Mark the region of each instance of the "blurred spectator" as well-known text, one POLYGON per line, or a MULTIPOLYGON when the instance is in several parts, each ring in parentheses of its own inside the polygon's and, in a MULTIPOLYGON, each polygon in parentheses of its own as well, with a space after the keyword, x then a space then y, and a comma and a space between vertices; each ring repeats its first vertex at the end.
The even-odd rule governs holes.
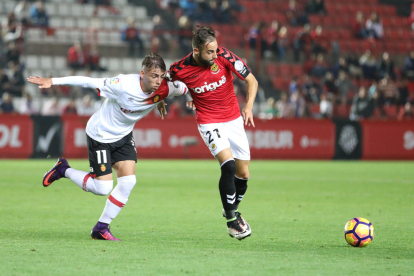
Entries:
POLYGON ((359 62, 361 66, 364 78, 369 79, 375 79, 376 77, 376 68, 377 70, 376 60, 374 56, 372 55, 371 51, 368 50, 360 57, 359 62))
POLYGON ((316 63, 313 67, 311 71, 311 75, 316 77, 318 78, 322 78, 328 71, 328 65, 325 61, 324 55, 322 54, 318 54, 317 57, 316 63))
POLYGON ((179 34, 178 39, 180 48, 182 52, 182 55, 186 56, 187 55, 192 51, 192 24, 190 19, 186 16, 182 16, 178 21, 179 29, 179 34))
POLYGON ((216 2, 210 4, 210 2, 206 0, 198 0, 197 11, 193 14, 192 19, 195 21, 202 23, 208 24, 214 22, 216 18, 216 14, 218 11, 216 2))
POLYGON ((25 84, 25 79, 23 75, 23 73, 19 64, 11 62, 12 66, 13 77, 10 81, 10 87, 9 92, 14 95, 12 96, 21 97, 22 95, 25 84))
POLYGON ((320 113, 323 119, 324 118, 331 118, 333 114, 333 105, 330 97, 325 93, 324 92, 321 96, 320 107, 320 113))
POLYGON ((137 45, 139 48, 139 56, 144 56, 144 45, 143 41, 140 36, 139 30, 135 27, 135 21, 132 17, 128 17, 130 18, 127 18, 127 25, 122 32, 121 35, 122 40, 128 43, 128 49, 129 56, 133 57, 137 54, 136 53, 135 49, 137 45))
POLYGON ((76 102, 74 98, 71 98, 68 104, 63 108, 62 115, 76 115, 77 113, 76 102))
POLYGON ((310 26, 309 24, 305 24, 302 30, 298 33, 296 38, 293 43, 294 53, 295 62, 299 62, 299 56, 301 51, 305 51, 306 59, 308 59, 308 55, 309 55, 312 42, 312 38, 310 34, 310 26))
POLYGON ((324 0, 309 0, 306 6, 306 11, 310 14, 315 14, 326 15, 327 13, 324 2, 324 0))
POLYGON ((91 116, 95 111, 95 109, 94 105, 91 100, 91 96, 90 95, 86 95, 82 98, 82 102, 80 107, 78 110, 78 115, 85 116, 91 116))
POLYGON ((272 118, 277 116, 278 114, 278 110, 276 106, 276 103, 273 97, 269 97, 267 100, 267 107, 265 111, 266 117, 268 119, 272 119, 272 118))
POLYGON ((285 60, 286 53, 288 46, 289 48, 289 40, 287 34, 287 27, 283 26, 284 27, 281 27, 278 34, 277 45, 278 57, 280 62, 286 61, 285 60))
POLYGON ((318 25, 315 29, 315 30, 310 33, 311 39, 311 52, 315 54, 324 53, 328 52, 325 46, 327 43, 327 39, 324 34, 323 36, 322 29, 323 31, 322 26, 318 25))
POLYGON ((264 52, 266 49, 266 41, 264 38, 263 33, 264 23, 260 22, 255 22, 249 31, 249 41, 250 49, 256 49, 257 43, 260 43, 260 47, 261 57, 263 57, 264 52))
POLYGON ((96 44, 92 44, 91 48, 88 53, 87 64, 89 68, 89 70, 94 71, 106 71, 106 68, 102 67, 100 64, 100 57, 101 57, 99 53, 98 48, 96 44))
POLYGON ((379 93, 383 95, 385 100, 385 103, 390 104, 396 104, 399 97, 398 90, 398 89, 393 80, 388 77, 390 76, 386 76, 379 82, 378 89, 379 93))
POLYGON ((359 92, 354 98, 351 108, 350 117, 351 120, 357 120, 369 118, 373 115, 374 107, 374 105, 373 100, 368 97, 368 94, 365 88, 366 87, 360 87, 359 92))
POLYGON ((2 96, 4 92, 8 91, 8 90, 10 87, 10 83, 9 78, 7 74, 5 74, 4 69, 0 67, 0 96, 2 96))
POLYGON ((299 77, 295 76, 292 79, 292 80, 289 85, 289 94, 293 94, 295 91, 299 89, 298 86, 298 82, 297 84, 298 78, 299 77))
POLYGON ((41 111, 41 115, 46 116, 59 116, 61 113, 61 109, 59 106, 58 102, 58 98, 55 96, 44 102, 43 107, 41 111))
POLYGON ((375 80, 374 79, 371 85, 368 90, 369 97, 371 97, 371 99, 376 91, 377 93, 378 82, 375 80))
POLYGON ((16 46, 17 45, 13 42, 12 41, 9 45, 8 49, 6 53, 6 62, 8 63, 12 62, 16 64, 19 64, 20 62, 20 53, 16 46))
POLYGON ((347 57, 346 62, 347 62, 350 75, 354 78, 360 78, 363 76, 363 72, 357 54, 353 53, 352 53, 347 57))
POLYGON ((309 23, 309 20, 306 13, 303 12, 297 5, 296 0, 289 0, 289 6, 287 11, 286 12, 286 16, 288 20, 289 23, 293 26, 302 26, 309 23))
POLYGON ((303 85, 302 86, 302 90, 304 94, 306 99, 308 102, 319 103, 319 96, 321 92, 320 89, 321 91, 319 84, 311 79, 309 75, 305 74, 304 77, 303 85))
POLYGON ((386 52, 384 52, 380 61, 378 65, 378 76, 380 79, 384 78, 385 75, 388 75, 391 79, 395 80, 396 78, 396 74, 394 68, 394 63, 390 58, 388 53, 386 52))
POLYGON ((364 39, 368 37, 368 33, 366 27, 365 28, 365 23, 362 11, 358 11, 356 15, 355 22, 354 20, 353 27, 353 33, 356 38, 364 38, 364 39))
POLYGON ((303 117, 305 117, 306 113, 306 102, 301 92, 297 90, 291 95, 291 103, 293 111, 294 117, 298 118, 303 117))
POLYGON ((29 115, 37 114, 37 110, 34 106, 32 96, 28 93, 24 93, 20 103, 20 114, 29 115))
POLYGON ((383 32, 384 32, 382 23, 379 18, 377 13, 376 12, 372 12, 370 17, 367 21, 366 24, 366 28, 368 35, 368 37, 372 37, 376 39, 381 39, 383 36, 383 32))
POLYGON ((9 93, 5 92, 2 96, 2 98, 0 102, 0 113, 14 113, 14 108, 12 100, 12 96, 9 93))
POLYGON ((355 91, 356 93, 356 88, 357 88, 354 84, 349 78, 348 74, 346 72, 342 71, 340 71, 339 74, 339 76, 336 82, 336 86, 338 87, 339 96, 341 100, 342 104, 347 104, 348 99, 350 90, 351 91, 355 91))
POLYGON ((278 55, 278 51, 277 42, 278 38, 279 26, 278 22, 275 20, 273 21, 272 21, 269 27, 266 31, 266 37, 267 49, 269 50, 276 56, 278 55))
POLYGON ((286 93, 282 93, 280 99, 276 104, 276 108, 278 111, 278 112, 277 116, 280 118, 289 118, 293 116, 294 112, 294 111, 291 104, 290 104, 288 100, 288 96, 286 93))
POLYGON ((398 115, 398 120, 408 120, 410 121, 414 119, 413 109, 412 106, 411 102, 407 102, 402 110, 401 108, 400 111, 398 115))
POLYGON ((23 26, 29 26, 31 23, 29 19, 30 13, 30 8, 29 4, 27 0, 22 0, 24 1, 20 1, 19 4, 17 4, 14 10, 14 14, 17 20, 23 24, 23 26))
POLYGON ((349 73, 349 70, 347 62, 345 58, 344 57, 340 57, 333 67, 332 69, 332 73, 333 73, 335 78, 338 78, 340 72, 342 71, 346 73, 349 73))
POLYGON ((371 100, 372 98, 373 104, 373 110, 378 109, 379 115, 380 113, 381 118, 386 118, 386 114, 384 106, 385 104, 385 99, 383 93, 377 89, 373 94, 371 100))
POLYGON ((405 58, 403 69, 403 72, 404 76, 410 80, 414 80, 414 51, 411 51, 409 55, 405 58))
POLYGON ((191 18, 195 13, 197 9, 197 4, 195 0, 180 0, 180 6, 183 10, 183 15, 189 16, 191 18))
POLYGON ((30 10, 30 14, 31 20, 34 26, 43 27, 48 27, 49 25, 49 18, 44 8, 44 5, 42 1, 38 1, 34 4, 33 4, 30 10))
MULTIPOLYGON (((336 100, 336 95, 338 94, 338 89, 336 85, 334 77, 332 73, 328 71, 329 72, 326 72, 324 77, 322 80, 322 85, 325 93, 328 93, 335 96, 333 99, 336 100)), ((335 101, 334 102, 335 104, 335 101)))
POLYGON ((1 25, 2 25, 2 35, 3 41, 4 43, 15 42, 22 38, 22 29, 21 25, 17 20, 13 12, 9 12, 6 17, 3 21, 1 25))
POLYGON ((399 97, 397 104, 398 106, 402 106, 405 105, 406 102, 409 101, 409 92, 406 79, 399 79, 397 85, 398 89, 398 93, 399 97))
MULTIPOLYGON (((238 6, 237 3, 231 3, 231 2, 227 0, 223 0, 218 8, 218 13, 216 14, 217 22, 222 23, 232 23, 234 20, 232 14, 232 10, 236 10, 241 11, 242 9, 242 7, 238 6)), ((210 2, 213 3, 215 2, 210 2)))
POLYGON ((85 67, 87 59, 87 55, 85 51, 84 51, 80 41, 76 41, 73 46, 69 48, 68 53, 67 59, 68 67, 72 69, 73 70, 72 74, 74 75, 76 70, 82 69, 85 67))
POLYGON ((170 50, 170 45, 171 35, 165 31, 171 28, 170 27, 166 25, 164 21, 160 15, 154 15, 153 20, 153 32, 152 43, 151 48, 152 46, 152 52, 169 52, 170 50))

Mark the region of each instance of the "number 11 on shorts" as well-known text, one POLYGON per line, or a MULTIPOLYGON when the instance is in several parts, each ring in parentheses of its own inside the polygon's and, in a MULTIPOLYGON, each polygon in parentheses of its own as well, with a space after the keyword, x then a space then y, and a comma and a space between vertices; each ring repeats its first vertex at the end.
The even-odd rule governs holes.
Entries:
POLYGON ((107 162, 106 150, 98 150, 97 152, 96 150, 97 156, 97 160, 98 164, 101 164, 102 163, 101 160, 101 151, 102 153, 103 159, 103 163, 108 163, 107 162))

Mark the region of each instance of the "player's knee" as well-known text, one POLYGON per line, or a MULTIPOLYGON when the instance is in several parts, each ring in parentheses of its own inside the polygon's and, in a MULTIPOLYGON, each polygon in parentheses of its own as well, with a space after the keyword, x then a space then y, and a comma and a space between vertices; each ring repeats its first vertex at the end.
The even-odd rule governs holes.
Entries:
POLYGON ((117 180, 118 182, 117 186, 119 187, 119 191, 122 195, 123 197, 128 198, 130 194, 136 183, 136 176, 134 175, 131 175, 127 176, 119 177, 117 180))
POLYGON ((96 180, 95 178, 95 194, 98 195, 105 196, 109 194, 112 190, 113 186, 113 180, 108 180, 104 181, 102 180, 96 180))
POLYGON ((248 171, 240 172, 236 172, 236 177, 240 179, 248 180, 250 177, 249 171, 247 170, 248 171))
POLYGON ((234 160, 232 159, 230 159, 222 163, 221 167, 222 175, 229 175, 234 176, 236 171, 236 165, 234 160))

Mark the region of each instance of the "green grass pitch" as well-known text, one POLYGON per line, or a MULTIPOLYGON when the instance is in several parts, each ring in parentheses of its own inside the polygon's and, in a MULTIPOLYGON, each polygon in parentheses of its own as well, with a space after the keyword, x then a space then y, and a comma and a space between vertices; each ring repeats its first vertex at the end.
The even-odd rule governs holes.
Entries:
MULTIPOLYGON (((256 275, 414 275, 414 162, 348 162, 252 161, 248 191, 240 207, 241 212, 252 228, 252 236, 240 242, 227 236, 225 220, 221 216, 221 203, 218 190, 219 167, 216 161, 140 160, 137 164, 137 183, 125 207, 111 225, 113 234, 122 242, 95 241, 90 238, 90 232, 102 212, 106 199, 83 191, 65 178, 44 189, 41 183, 42 176, 56 161, 50 160, 0 160, 0 275, 256 275), (346 243, 343 234, 344 225, 350 219, 358 216, 366 218, 375 226, 375 239, 367 248, 353 248, 346 243)), ((71 167, 87 171, 89 167, 87 160, 70 160, 71 167)))

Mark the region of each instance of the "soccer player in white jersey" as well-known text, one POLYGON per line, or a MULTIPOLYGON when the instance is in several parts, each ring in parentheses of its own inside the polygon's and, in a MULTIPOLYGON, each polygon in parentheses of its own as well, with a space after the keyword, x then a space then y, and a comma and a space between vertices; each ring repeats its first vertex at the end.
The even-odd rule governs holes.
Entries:
POLYGON ((103 213, 92 230, 91 235, 93 239, 111 240, 118 241, 109 230, 109 224, 118 214, 127 202, 130 194, 136 182, 135 169, 135 164, 137 160, 137 155, 132 132, 135 123, 145 116, 157 105, 162 117, 166 112, 163 98, 187 94, 188 88, 181 82, 170 82, 163 78, 166 70, 166 66, 161 56, 152 53, 144 58, 140 74, 119 75, 113 78, 92 78, 75 76, 71 77, 53 78, 29 77, 28 81, 36 84, 41 88, 48 88, 54 85, 78 86, 96 89, 99 95, 106 98, 100 109, 94 113, 88 122, 86 127, 88 151, 90 166, 90 172, 81 171, 71 168, 65 158, 59 158, 54 167, 45 174, 43 180, 43 185, 47 187, 60 178, 64 177, 69 179, 86 192, 90 192, 96 195, 105 196, 109 194, 103 213), (113 191, 112 168, 116 171, 117 178, 117 184, 113 191))

